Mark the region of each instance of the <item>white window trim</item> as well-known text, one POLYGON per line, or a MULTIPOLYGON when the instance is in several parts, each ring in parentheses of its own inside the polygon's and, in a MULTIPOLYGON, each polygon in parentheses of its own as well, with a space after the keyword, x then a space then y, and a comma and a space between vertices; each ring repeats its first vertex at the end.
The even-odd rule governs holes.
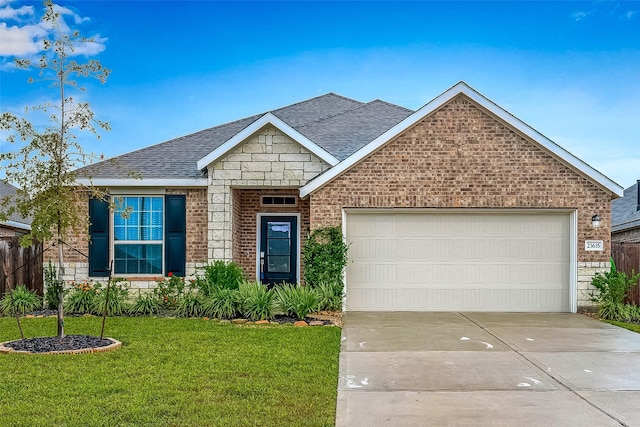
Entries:
POLYGON ((127 240, 126 243, 122 242, 118 244, 161 244, 161 256, 162 260, 160 273, 129 273, 127 274, 115 272, 115 215, 117 214, 115 210, 111 210, 110 217, 109 234, 110 246, 109 251, 111 260, 113 260, 113 275, 122 278, 134 277, 155 278, 160 276, 164 277, 165 265, 165 208, 166 210, 165 203, 164 193, 160 194, 155 193, 153 194, 112 194, 111 197, 112 203, 116 198, 133 197, 160 197, 162 201, 162 225, 161 240, 152 240, 154 241, 145 240, 139 241, 127 240))
POLYGON ((300 221, 301 217, 301 213, 283 213, 279 212, 277 213, 261 212, 257 213, 256 230, 256 281, 260 281, 260 257, 261 219, 264 216, 282 216, 297 217, 297 241, 296 248, 297 252, 296 261, 296 279, 297 283, 300 283, 301 250, 301 225, 300 221))

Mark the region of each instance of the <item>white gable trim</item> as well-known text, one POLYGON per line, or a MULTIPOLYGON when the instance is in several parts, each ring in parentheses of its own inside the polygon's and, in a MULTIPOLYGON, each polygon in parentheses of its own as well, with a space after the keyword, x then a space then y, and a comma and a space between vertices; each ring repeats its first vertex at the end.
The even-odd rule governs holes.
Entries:
POLYGON ((340 161, 316 144, 271 113, 265 113, 262 117, 255 121, 209 154, 197 162, 198 170, 202 170, 215 161, 222 157, 263 127, 270 124, 278 129, 297 142, 318 157, 332 166, 337 165, 340 161))
POLYGON ((162 178, 156 179, 114 178, 97 178, 93 179, 85 178, 78 178, 76 181, 77 184, 86 186, 103 187, 202 187, 207 188, 207 178, 171 178, 164 179, 162 178))
POLYGON ((549 152, 611 192, 615 196, 622 197, 624 189, 613 181, 555 143, 534 129, 482 95, 463 82, 459 83, 431 101, 411 115, 365 146, 351 155, 337 166, 329 170, 300 189, 300 196, 305 197, 325 185, 381 147, 390 140, 399 135, 442 106, 459 94, 464 94, 475 102, 524 135, 530 138, 540 145, 549 152))

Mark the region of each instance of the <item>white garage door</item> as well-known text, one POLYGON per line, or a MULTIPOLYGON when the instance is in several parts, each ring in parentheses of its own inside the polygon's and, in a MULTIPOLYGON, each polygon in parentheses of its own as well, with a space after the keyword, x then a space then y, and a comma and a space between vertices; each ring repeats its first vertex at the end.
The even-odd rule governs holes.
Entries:
POLYGON ((570 311, 570 215, 566 213, 537 213, 533 212, 503 213, 453 213, 413 212, 404 210, 397 213, 348 211, 346 218, 346 237, 350 245, 346 281, 348 311, 380 311, 387 310, 410 311, 570 311))

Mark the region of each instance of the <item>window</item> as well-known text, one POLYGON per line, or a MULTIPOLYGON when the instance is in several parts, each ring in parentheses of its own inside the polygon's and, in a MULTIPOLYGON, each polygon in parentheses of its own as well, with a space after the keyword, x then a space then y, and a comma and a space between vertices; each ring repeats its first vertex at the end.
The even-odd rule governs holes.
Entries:
POLYGON ((163 197, 143 196, 124 196, 117 199, 117 208, 114 214, 113 229, 113 248, 114 274, 163 274, 163 242, 164 208, 163 197))
POLYGON ((183 277, 186 272, 186 196, 179 194, 167 194, 162 196, 113 196, 119 208, 113 214, 107 201, 97 198, 89 198, 89 277, 108 277, 111 273, 120 274, 171 274, 183 277), (120 215, 126 209, 125 216, 120 215))
POLYGON ((297 204, 297 200, 295 196, 261 196, 261 204, 264 206, 294 206, 297 204))

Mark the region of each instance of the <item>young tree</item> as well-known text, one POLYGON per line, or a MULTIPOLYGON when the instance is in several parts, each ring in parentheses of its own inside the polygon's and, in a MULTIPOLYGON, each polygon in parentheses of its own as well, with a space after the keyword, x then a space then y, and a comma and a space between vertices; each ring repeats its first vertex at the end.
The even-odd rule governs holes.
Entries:
POLYGON ((64 260, 63 255, 63 242, 68 233, 78 231, 86 227, 86 216, 79 211, 75 169, 91 161, 93 155, 84 151, 77 138, 76 131, 90 132, 99 138, 98 129, 109 130, 109 124, 96 119, 89 103, 73 98, 85 90, 76 79, 81 78, 95 78, 104 84, 111 72, 95 59, 80 63, 77 59, 88 43, 95 43, 94 39, 81 36, 78 31, 68 32, 60 13, 61 9, 50 0, 44 2, 45 12, 42 18, 42 27, 51 29, 51 37, 43 40, 43 53, 35 65, 29 59, 14 59, 18 68, 39 70, 37 77, 29 77, 29 83, 46 82, 55 94, 54 101, 27 108, 26 112, 42 112, 48 114, 49 126, 41 127, 23 118, 9 112, 0 113, 0 129, 9 133, 8 142, 23 141, 23 146, 18 151, 0 154, 0 164, 5 170, 7 180, 18 186, 20 190, 10 205, 6 203, 0 205, 0 217, 9 215, 16 211, 24 217, 32 216, 31 232, 23 238, 21 244, 28 246, 34 241, 56 241, 58 256, 58 337, 64 337, 63 295, 64 260))

